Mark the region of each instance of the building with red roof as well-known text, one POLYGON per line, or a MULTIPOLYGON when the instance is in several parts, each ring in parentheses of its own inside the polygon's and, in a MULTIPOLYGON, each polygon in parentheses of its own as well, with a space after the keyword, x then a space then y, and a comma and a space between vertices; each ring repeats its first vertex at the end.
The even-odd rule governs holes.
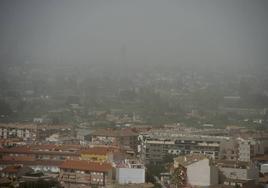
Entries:
POLYGON ((112 176, 112 165, 108 163, 104 163, 94 162, 83 160, 65 160, 60 166, 60 171, 59 180, 63 185, 70 186, 74 185, 85 186, 89 186, 94 185, 103 186, 103 188, 106 184, 111 182, 112 176))
POLYGON ((130 128, 125 128, 121 129, 99 129, 87 136, 92 143, 97 144, 116 145, 122 146, 126 146, 131 148, 135 151, 137 151, 138 133, 133 130, 130 128))
POLYGON ((25 174, 33 172, 34 170, 29 167, 20 165, 11 165, 6 167, 1 170, 1 177, 14 178, 19 178, 25 175, 25 174))

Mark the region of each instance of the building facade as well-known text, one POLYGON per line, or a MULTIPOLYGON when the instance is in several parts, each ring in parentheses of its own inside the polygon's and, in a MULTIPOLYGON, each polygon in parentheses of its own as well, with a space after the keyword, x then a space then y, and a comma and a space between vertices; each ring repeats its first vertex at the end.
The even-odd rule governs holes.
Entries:
POLYGON ((152 162, 153 163, 161 163, 169 155, 175 155, 196 154, 204 154, 216 159, 218 158, 220 150, 220 143, 230 138, 226 137, 211 136, 191 135, 186 135, 178 134, 173 136, 145 135, 139 135, 140 147, 140 151, 142 160, 147 164, 152 162))
POLYGON ((245 162, 227 161, 218 161, 217 164, 221 173, 220 180, 220 182, 226 184, 224 185, 237 186, 244 186, 242 185, 250 182, 257 183, 259 178, 259 171, 255 164, 250 162, 245 162))
POLYGON ((203 155, 195 154, 189 154, 191 155, 180 156, 174 159, 174 168, 177 169, 182 169, 184 170, 178 174, 182 174, 183 178, 187 182, 183 183, 192 186, 197 186, 206 187, 216 185, 219 183, 218 173, 218 169, 215 165, 212 160, 203 155))
POLYGON ((38 141, 44 141, 52 135, 57 134, 61 137, 73 137, 75 134, 74 128, 72 126, 66 125, 48 125, 28 124, 0 124, 0 139, 6 139, 19 138, 24 140, 25 141, 33 142, 38 141))
POLYGON ((116 167, 116 181, 120 184, 126 184, 133 183, 138 184, 145 183, 145 166, 137 161, 135 160, 125 160, 124 163, 118 164, 116 167))
POLYGON ((60 171, 59 180, 63 186, 70 187, 74 185, 80 187, 85 186, 90 187, 94 185, 98 186, 99 187, 104 187, 108 184, 111 183, 112 177, 112 167, 111 165, 107 163, 103 163, 91 162, 83 160, 65 160, 61 166, 60 164, 60 171))
POLYGON ((239 146, 238 149, 238 153, 239 157, 238 160, 241 161, 248 162, 252 160, 256 155, 262 155, 264 154, 265 146, 264 142, 260 140, 254 139, 243 139, 239 138, 238 141, 239 146))

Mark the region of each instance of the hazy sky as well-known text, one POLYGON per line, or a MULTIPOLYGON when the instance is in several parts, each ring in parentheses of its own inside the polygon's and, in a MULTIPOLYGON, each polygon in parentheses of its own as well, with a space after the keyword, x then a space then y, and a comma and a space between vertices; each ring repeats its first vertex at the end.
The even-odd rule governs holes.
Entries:
POLYGON ((122 51, 123 45, 126 54, 127 63, 173 63, 214 64, 227 63, 231 64, 238 63, 268 63, 268 0, 262 0, 155 0, 108 0, 104 1, 98 0, 22 0, 0 0, 0 55, 2 62, 6 54, 14 54, 19 57, 28 57, 34 61, 43 62, 61 62, 76 63, 80 62, 99 63, 113 63, 122 61, 122 51))

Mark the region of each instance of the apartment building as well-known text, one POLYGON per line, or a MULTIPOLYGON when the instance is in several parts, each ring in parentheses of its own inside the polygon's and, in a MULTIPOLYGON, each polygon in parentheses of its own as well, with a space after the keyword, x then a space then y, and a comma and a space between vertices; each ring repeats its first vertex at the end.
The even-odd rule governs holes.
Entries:
POLYGON ((9 148, 0 148, 1 157, 0 158, 0 169, 5 167, 9 165, 24 165, 30 167, 36 171, 51 172, 55 173, 60 171, 59 166, 63 161, 73 159, 89 161, 94 162, 112 162, 115 160, 121 160, 125 158, 125 152, 116 147, 99 146, 95 147, 94 146, 88 147, 84 147, 80 145, 67 145, 45 144, 40 145, 36 145, 20 146, 9 148))
POLYGON ((238 156, 239 156, 238 160, 241 161, 249 162, 250 161, 256 156, 259 155, 263 155, 265 151, 265 147, 267 147, 266 144, 267 146, 266 140, 260 139, 255 139, 253 138, 249 139, 245 139, 239 138, 238 141, 239 146, 238 149, 238 156))
POLYGON ((247 162, 231 161, 219 160, 221 161, 217 161, 217 165, 221 173, 220 180, 220 182, 226 185, 237 187, 241 187, 250 184, 254 184, 258 182, 259 176, 259 171, 255 164, 251 162, 247 162))
POLYGON ((83 148, 80 152, 80 157, 82 160, 86 160, 98 162, 105 162, 110 161, 111 163, 115 157, 115 153, 120 153, 120 150, 116 147, 106 147, 94 146, 96 147, 91 147, 84 149, 83 148))
POLYGON ((61 137, 74 137, 75 133, 74 129, 72 126, 68 125, 47 125, 27 124, 0 124, 0 139, 9 139, 18 138, 23 139, 23 141, 33 142, 38 141, 44 141, 49 137, 54 134, 58 134, 61 137))
POLYGON ((77 145, 56 145, 50 144, 48 145, 36 145, 20 146, 8 148, 0 148, 1 157, 0 160, 0 168, 3 168, 9 165, 15 165, 13 164, 20 165, 28 166, 36 171, 51 172, 60 172, 58 167, 65 159, 76 158, 80 156, 80 152, 81 146, 77 145))
POLYGON ((64 187, 70 187, 74 186, 79 187, 90 187, 93 185, 95 185, 99 187, 105 187, 107 183, 108 184, 111 183, 112 177, 112 168, 111 164, 107 163, 103 163, 93 162, 82 160, 65 160, 60 167, 60 171, 59 180, 64 187))
POLYGON ((219 155, 220 147, 221 143, 229 139, 228 137, 212 136, 199 135, 181 134, 177 134, 175 133, 167 135, 164 131, 162 134, 147 134, 147 133, 139 135, 140 146, 140 150, 141 158, 146 164, 151 163, 160 163, 164 160, 166 156, 171 155, 195 154, 204 154, 212 158, 217 159, 219 155))
POLYGON ((89 140, 90 141, 94 144, 117 145, 125 147, 129 147, 135 151, 136 153, 137 149, 137 142, 138 134, 131 129, 129 128, 125 128, 121 129, 99 129, 89 134, 91 135, 87 136, 89 140))
POLYGON ((29 140, 35 141, 36 140, 37 126, 33 124, 0 124, 0 139, 5 139, 20 138, 24 140, 24 141, 29 140))
POLYGON ((231 139, 226 141, 225 141, 221 143, 219 158, 219 159, 233 161, 237 161, 239 156, 238 150, 239 146, 237 139, 231 139))
POLYGON ((28 173, 34 172, 32 171, 34 170, 29 167, 27 167, 20 165, 11 165, 9 166, 8 166, 4 168, 0 171, 1 177, 16 178, 22 177, 24 175, 28 173))

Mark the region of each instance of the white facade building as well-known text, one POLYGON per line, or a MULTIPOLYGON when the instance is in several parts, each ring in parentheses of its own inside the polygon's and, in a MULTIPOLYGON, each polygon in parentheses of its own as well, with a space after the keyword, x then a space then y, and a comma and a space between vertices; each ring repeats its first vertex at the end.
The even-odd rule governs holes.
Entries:
POLYGON ((142 164, 131 161, 126 160, 124 164, 121 164, 116 167, 116 181, 120 184, 125 184, 134 183, 136 184, 145 183, 145 168, 142 164))
POLYGON ((220 161, 222 162, 218 163, 219 169, 221 172, 223 176, 221 180, 222 182, 220 183, 223 183, 227 185, 237 185, 242 186, 242 184, 248 182, 252 182, 257 183, 259 179, 259 171, 255 164, 250 162, 240 162, 232 161, 234 162, 228 161, 220 161))
POLYGON ((210 160, 208 159, 204 159, 199 161, 198 161, 191 164, 187 166, 187 175, 189 184, 193 185, 194 186, 205 186, 217 185, 218 183, 218 170, 215 166, 211 165, 210 164, 210 160))
POLYGON ((196 186, 207 187, 211 186, 216 185, 219 183, 219 177, 218 168, 214 165, 213 161, 206 156, 205 155, 195 154, 189 154, 191 155, 180 156, 174 159, 174 167, 175 169, 181 167, 179 166, 183 166, 186 170, 185 171, 180 173, 181 174, 179 175, 186 174, 186 176, 182 178, 186 178, 187 180, 187 184, 189 184, 192 186, 196 186))
POLYGON ((256 156, 258 154, 264 154, 265 146, 264 142, 260 140, 250 139, 245 140, 240 138, 239 140, 238 138, 238 143, 239 145, 238 150, 238 154, 239 158, 238 159, 239 161, 250 162, 252 158, 256 156))
POLYGON ((264 173, 268 173, 268 164, 261 164, 260 168, 260 172, 264 174, 264 173))
POLYGON ((124 184, 135 183, 139 184, 140 183, 145 183, 145 170, 144 168, 140 169, 134 168, 116 168, 116 179, 119 184, 124 184))
POLYGON ((24 140, 29 140, 27 139, 35 140, 36 138, 36 125, 30 124, 0 124, 0 139, 1 139, 20 138, 24 140))

